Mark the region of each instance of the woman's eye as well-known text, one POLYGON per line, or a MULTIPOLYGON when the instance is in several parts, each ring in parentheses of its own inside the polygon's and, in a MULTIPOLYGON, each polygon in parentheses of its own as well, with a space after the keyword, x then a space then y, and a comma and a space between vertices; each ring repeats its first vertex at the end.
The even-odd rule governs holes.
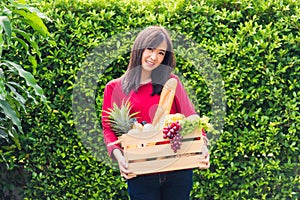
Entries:
POLYGON ((165 55, 165 52, 159 52, 160 55, 165 55))
POLYGON ((150 47, 149 47, 146 49, 152 51, 154 49, 150 47))

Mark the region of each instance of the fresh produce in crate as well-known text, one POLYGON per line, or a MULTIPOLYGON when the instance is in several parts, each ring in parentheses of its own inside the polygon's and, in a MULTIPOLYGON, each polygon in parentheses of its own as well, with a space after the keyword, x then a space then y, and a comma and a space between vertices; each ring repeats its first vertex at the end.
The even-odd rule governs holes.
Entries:
MULTIPOLYGON (((173 103, 175 93, 177 85, 177 80, 172 78, 167 81, 162 90, 158 107, 153 120, 152 124, 146 123, 139 124, 135 119, 135 114, 130 114, 130 110, 131 106, 128 103, 124 112, 125 120, 130 125, 126 127, 127 131, 126 133, 122 127, 122 131, 118 130, 120 134, 118 140, 107 145, 112 145, 120 143, 123 149, 124 156, 129 168, 135 175, 152 173, 192 168, 201 166, 201 160, 205 160, 203 151, 208 141, 203 133, 212 129, 212 125, 209 122, 209 118, 205 116, 200 118, 198 115, 193 115, 186 117, 180 113, 170 114, 170 110, 173 103)), ((110 113, 111 126, 115 126, 115 130, 121 120, 115 120, 116 114, 111 115, 111 112, 116 113, 120 113, 122 111, 115 111, 112 109, 110 113)), ((114 107, 115 110, 120 108, 114 107)))
POLYGON ((176 113, 178 114, 170 114, 166 116, 166 119, 164 125, 163 132, 163 137, 164 139, 168 139, 170 140, 171 148, 174 150, 175 154, 179 148, 180 150, 180 147, 182 143, 182 139, 184 139, 184 136, 189 134, 193 132, 198 129, 202 132, 203 140, 204 140, 206 144, 208 144, 208 140, 206 136, 206 131, 213 131, 213 127, 211 123, 209 123, 209 119, 206 115, 200 118, 197 114, 193 115, 186 117, 185 117, 181 114, 176 113))

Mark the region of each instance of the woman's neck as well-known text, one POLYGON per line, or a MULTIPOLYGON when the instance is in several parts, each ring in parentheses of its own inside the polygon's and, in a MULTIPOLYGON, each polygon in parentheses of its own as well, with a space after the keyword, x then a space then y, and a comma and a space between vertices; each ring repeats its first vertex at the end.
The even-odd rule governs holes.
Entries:
POLYGON ((142 70, 141 75, 140 84, 145 84, 151 82, 151 72, 149 72, 142 70))

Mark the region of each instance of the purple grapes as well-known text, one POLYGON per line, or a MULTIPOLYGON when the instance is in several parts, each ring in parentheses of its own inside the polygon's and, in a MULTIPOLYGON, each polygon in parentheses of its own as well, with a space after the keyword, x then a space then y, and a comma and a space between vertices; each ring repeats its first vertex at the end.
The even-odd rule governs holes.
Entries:
POLYGON ((182 143, 181 141, 183 137, 180 134, 181 127, 178 121, 177 122, 173 122, 167 126, 163 128, 163 138, 165 139, 169 138, 172 150, 173 150, 175 154, 179 148, 180 149, 182 143))

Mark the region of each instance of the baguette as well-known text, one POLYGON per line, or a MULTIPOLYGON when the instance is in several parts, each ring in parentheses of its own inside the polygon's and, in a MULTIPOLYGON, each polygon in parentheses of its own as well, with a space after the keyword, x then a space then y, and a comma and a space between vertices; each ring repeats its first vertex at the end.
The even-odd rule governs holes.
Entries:
POLYGON ((161 93, 159 102, 158 107, 154 116, 152 123, 152 125, 158 129, 162 128, 161 125, 163 125, 165 116, 169 114, 172 106, 176 90, 177 84, 177 80, 174 78, 170 78, 165 84, 163 88, 161 93))

